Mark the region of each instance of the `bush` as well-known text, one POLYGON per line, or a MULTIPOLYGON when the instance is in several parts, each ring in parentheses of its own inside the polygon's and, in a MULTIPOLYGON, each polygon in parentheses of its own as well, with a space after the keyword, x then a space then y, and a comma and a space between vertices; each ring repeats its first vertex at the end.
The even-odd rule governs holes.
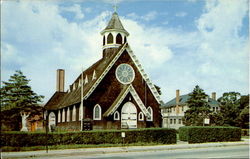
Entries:
POLYGON ((188 129, 189 131, 188 127, 180 127, 178 131, 179 133, 179 140, 184 141, 188 141, 188 129))
POLYGON ((242 129, 242 134, 240 135, 245 136, 249 136, 249 129, 242 129))
POLYGON ((126 137, 124 138, 124 142, 127 143, 150 142, 166 144, 176 144, 176 130, 172 129, 160 128, 155 128, 153 129, 148 129, 126 130, 113 130, 93 131, 71 132, 60 132, 48 133, 47 140, 46 139, 46 133, 42 132, 1 132, 1 146, 13 146, 17 147, 32 146, 44 146, 48 141, 48 145, 56 145, 79 144, 119 144, 123 143, 123 140, 121 136, 121 132, 126 132, 126 137))
POLYGON ((237 127, 225 127, 213 126, 215 127, 209 126, 204 126, 206 127, 200 126, 187 126, 185 127, 181 127, 179 130, 180 140, 184 141, 188 141, 190 143, 196 143, 213 142, 232 141, 240 141, 241 139, 241 129, 237 127))

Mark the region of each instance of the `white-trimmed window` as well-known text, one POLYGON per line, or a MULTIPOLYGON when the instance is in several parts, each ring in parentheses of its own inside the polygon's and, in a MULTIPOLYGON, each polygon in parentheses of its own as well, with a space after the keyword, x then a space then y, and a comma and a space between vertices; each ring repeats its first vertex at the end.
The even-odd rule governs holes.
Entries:
POLYGON ((138 120, 140 121, 144 121, 144 116, 142 112, 140 112, 138 116, 138 120))
POLYGON ((72 121, 76 121, 76 106, 74 104, 72 114, 72 121))
POLYGON ((93 110, 93 120, 101 120, 101 116, 102 112, 101 114, 101 108, 99 104, 95 105, 95 106, 93 110))
POLYGON ((58 123, 62 122, 61 121, 61 112, 62 111, 58 110, 58 123))
POLYGON ((65 122, 65 108, 63 108, 62 115, 62 122, 65 122))
POLYGON ((149 106, 147 109, 150 115, 150 117, 147 117, 147 121, 153 121, 153 111, 151 107, 149 106))
POLYGON ((71 121, 70 120, 70 108, 68 106, 67 113, 67 122, 71 121))
POLYGON ((118 111, 117 110, 114 114, 114 120, 120 120, 120 115, 118 111))

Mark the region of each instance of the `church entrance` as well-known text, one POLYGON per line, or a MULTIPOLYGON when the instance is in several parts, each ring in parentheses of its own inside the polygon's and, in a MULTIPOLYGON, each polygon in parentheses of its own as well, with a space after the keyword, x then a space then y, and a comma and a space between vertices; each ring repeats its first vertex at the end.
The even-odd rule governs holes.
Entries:
POLYGON ((130 102, 128 102, 124 104, 121 111, 121 128, 124 129, 130 129, 137 128, 137 110, 134 104, 130 102))

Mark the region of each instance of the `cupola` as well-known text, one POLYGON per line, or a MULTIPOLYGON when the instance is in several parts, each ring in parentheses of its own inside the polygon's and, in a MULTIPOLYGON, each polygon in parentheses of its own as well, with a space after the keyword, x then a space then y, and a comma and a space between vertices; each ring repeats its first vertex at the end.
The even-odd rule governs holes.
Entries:
POLYGON ((115 11, 112 15, 112 17, 107 26, 101 33, 101 34, 103 37, 103 50, 109 49, 112 48, 117 48, 123 44, 127 42, 127 38, 129 35, 129 34, 124 28, 121 22, 117 13, 115 11))

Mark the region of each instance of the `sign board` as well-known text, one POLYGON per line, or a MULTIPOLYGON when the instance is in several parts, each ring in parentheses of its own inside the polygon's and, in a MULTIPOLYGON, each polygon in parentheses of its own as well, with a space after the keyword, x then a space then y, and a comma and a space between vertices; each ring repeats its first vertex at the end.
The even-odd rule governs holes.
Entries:
POLYGON ((210 123, 210 119, 209 118, 205 118, 204 120, 204 124, 209 124, 210 123))
POLYGON ((125 138, 125 132, 121 132, 121 137, 124 138, 125 138))

